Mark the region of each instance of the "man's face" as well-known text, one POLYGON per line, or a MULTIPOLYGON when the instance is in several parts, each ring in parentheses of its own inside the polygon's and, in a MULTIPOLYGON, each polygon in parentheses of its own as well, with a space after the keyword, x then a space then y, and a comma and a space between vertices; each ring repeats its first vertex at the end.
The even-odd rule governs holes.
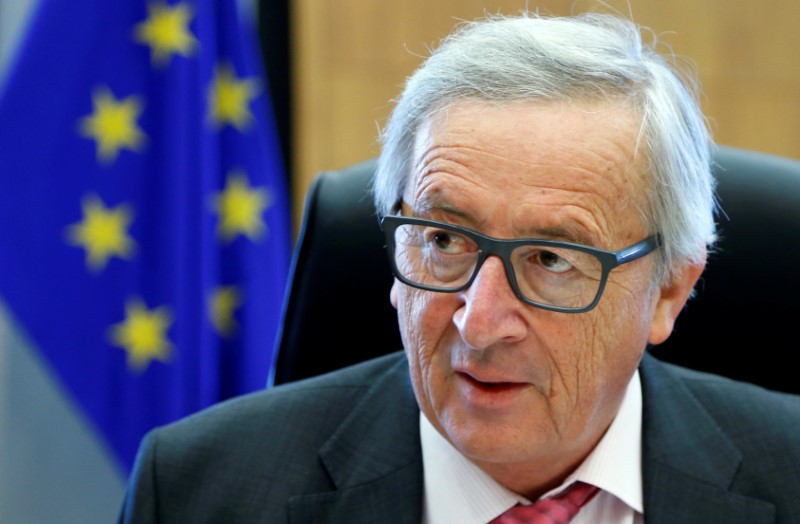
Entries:
MULTIPOLYGON (((652 285, 653 255, 614 269, 598 306, 588 313, 570 314, 546 311, 521 303, 510 287, 500 259, 489 256, 470 288, 458 293, 438 293, 411 288, 396 281, 390 295, 397 311, 416 396, 426 418, 458 449, 503 484, 522 493, 534 488, 526 484, 536 476, 551 480, 574 468, 591 450, 611 422, 649 338, 661 338, 659 330, 651 327, 660 313, 660 290, 652 285)), ((648 235, 637 215, 637 205, 643 205, 643 159, 635 155, 639 120, 633 110, 618 104, 519 103, 501 107, 475 102, 461 102, 437 114, 419 130, 415 147, 413 170, 404 194, 402 214, 461 225, 498 238, 544 238, 566 240, 614 251, 644 239, 648 235)))

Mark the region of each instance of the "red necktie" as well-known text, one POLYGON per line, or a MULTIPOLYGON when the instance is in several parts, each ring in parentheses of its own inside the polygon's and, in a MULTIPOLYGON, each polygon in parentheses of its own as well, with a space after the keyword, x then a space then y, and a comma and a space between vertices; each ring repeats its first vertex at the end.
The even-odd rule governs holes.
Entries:
POLYGON ((598 487, 581 482, 575 482, 570 487, 554 497, 543 499, 529 505, 517 505, 491 521, 489 524, 568 524, 578 512, 582 506, 589 502, 599 491, 598 487))

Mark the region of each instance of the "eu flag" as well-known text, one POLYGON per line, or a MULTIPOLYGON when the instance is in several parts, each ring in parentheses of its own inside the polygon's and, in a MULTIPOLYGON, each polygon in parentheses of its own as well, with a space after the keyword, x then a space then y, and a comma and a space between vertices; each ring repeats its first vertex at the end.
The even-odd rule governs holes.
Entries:
POLYGON ((287 188, 256 44, 233 0, 164 1, 43 0, 0 97, 0 297, 66 392, 116 456, 122 472, 129 470, 144 432, 229 397, 266 387, 288 267, 292 238, 287 188))

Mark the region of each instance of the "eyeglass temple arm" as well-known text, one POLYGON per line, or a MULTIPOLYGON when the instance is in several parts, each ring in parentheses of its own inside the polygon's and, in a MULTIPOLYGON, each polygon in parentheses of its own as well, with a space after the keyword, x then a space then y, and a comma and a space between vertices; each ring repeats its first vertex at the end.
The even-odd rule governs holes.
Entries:
POLYGON ((648 254, 660 246, 662 242, 659 234, 648 238, 632 246, 623 249, 616 253, 616 257, 617 265, 621 265, 626 263, 631 262, 648 254))

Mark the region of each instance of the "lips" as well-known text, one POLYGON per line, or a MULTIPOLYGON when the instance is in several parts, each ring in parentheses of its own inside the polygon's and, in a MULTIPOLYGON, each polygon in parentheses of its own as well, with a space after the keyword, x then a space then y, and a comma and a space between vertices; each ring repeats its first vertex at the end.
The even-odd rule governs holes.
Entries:
POLYGON ((525 385, 519 382, 496 380, 482 380, 475 377, 468 373, 461 372, 457 372, 458 375, 472 386, 490 392, 494 391, 498 392, 522 387, 525 385))
POLYGON ((494 414, 505 413, 519 405, 520 400, 524 398, 529 384, 520 382, 500 380, 496 377, 483 377, 477 378, 474 374, 463 372, 456 372, 456 378, 461 397, 471 408, 494 414))

